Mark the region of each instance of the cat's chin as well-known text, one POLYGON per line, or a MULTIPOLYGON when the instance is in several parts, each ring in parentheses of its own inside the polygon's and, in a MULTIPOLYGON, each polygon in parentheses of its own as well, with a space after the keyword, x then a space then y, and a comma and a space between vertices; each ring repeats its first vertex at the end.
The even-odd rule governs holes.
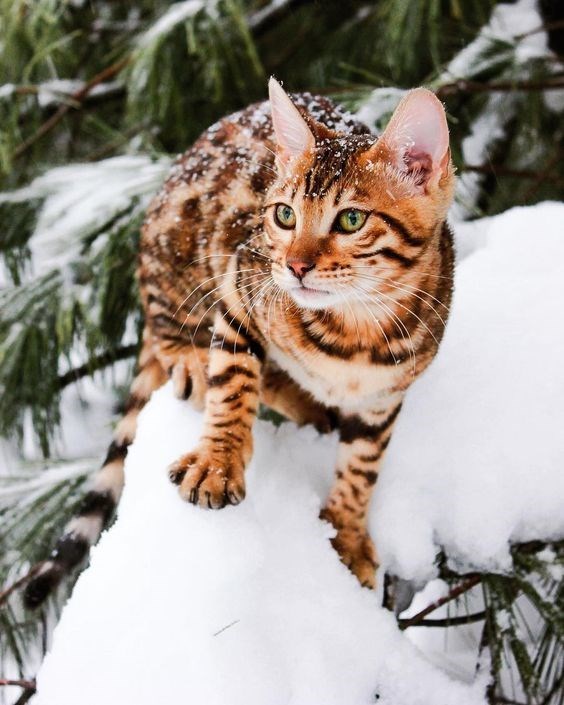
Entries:
POLYGON ((342 296, 335 293, 306 287, 294 287, 288 292, 295 302, 299 307, 319 310, 328 308, 342 302, 342 296))

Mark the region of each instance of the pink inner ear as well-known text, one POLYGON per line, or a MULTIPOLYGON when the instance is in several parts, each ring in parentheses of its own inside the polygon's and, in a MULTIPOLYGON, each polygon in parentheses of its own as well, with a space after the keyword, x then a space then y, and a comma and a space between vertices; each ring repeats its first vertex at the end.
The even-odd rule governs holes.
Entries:
POLYGON ((385 144, 394 152, 397 166, 401 169, 420 174, 422 183, 431 174, 442 168, 442 163, 449 146, 449 135, 443 106, 433 93, 425 89, 415 89, 405 96, 394 113, 382 137, 385 144))
POLYGON ((289 158, 296 157, 311 149, 315 146, 315 139, 307 124, 290 98, 275 79, 271 77, 269 81, 269 95, 273 124, 277 145, 283 158, 289 158))

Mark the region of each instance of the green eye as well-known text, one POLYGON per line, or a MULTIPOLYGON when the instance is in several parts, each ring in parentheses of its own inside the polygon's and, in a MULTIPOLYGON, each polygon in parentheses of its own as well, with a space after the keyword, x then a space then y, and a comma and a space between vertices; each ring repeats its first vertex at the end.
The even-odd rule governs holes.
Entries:
POLYGON ((290 229, 294 228, 296 223, 296 218, 294 210, 290 206, 283 204, 278 204, 275 209, 275 219, 278 224, 283 228, 290 229))
POLYGON ((338 229, 345 232, 350 233, 358 231, 364 224, 366 220, 367 214, 361 210, 355 209, 349 209, 341 212, 337 218, 338 229))

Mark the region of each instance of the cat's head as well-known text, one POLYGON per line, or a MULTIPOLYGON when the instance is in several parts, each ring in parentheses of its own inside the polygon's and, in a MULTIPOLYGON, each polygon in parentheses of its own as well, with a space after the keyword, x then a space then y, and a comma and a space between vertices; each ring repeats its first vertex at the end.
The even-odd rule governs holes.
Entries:
MULTIPOLYGON (((301 307, 320 309, 368 300, 380 280, 405 281, 414 267, 420 269, 432 250, 438 250, 441 227, 452 199, 454 177, 450 157, 448 131, 443 106, 430 90, 418 89, 408 92, 397 108, 383 134, 376 141, 373 136, 337 133, 300 111, 276 81, 272 78, 269 83, 272 118, 276 143, 276 167, 278 176, 267 193, 264 224, 265 239, 270 251, 273 279, 301 307)), ((377 288, 386 290, 386 283, 382 281, 377 288)))

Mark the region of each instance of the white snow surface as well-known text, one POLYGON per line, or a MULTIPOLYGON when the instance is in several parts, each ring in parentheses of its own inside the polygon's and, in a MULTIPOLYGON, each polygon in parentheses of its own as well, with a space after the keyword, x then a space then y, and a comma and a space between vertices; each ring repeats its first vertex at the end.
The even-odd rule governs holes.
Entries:
MULTIPOLYGON (((138 436, 126 461, 126 487, 116 523, 96 547, 55 632, 53 647, 38 676, 37 705, 155 705, 164 702, 217 705, 369 705, 378 693, 380 705, 483 705, 485 674, 470 683, 452 678, 398 631, 393 617, 380 607, 379 595, 360 588, 330 547, 331 528, 316 518, 332 480, 336 438, 286 424, 278 430, 263 420, 256 423, 254 458, 247 474, 247 498, 241 505, 211 513, 184 503, 166 477, 165 466, 197 442, 202 416, 173 396, 169 385, 155 393, 140 417, 138 436)), ((564 492, 562 416, 564 331, 560 325, 564 286, 560 263, 564 255, 564 204, 546 203, 488 218, 473 250, 466 242, 477 225, 460 227, 467 254, 458 264, 454 304, 444 340, 436 360, 408 394, 377 488, 370 521, 384 569, 420 582, 433 578, 435 554, 443 546, 456 565, 508 570, 510 541, 564 537, 564 492)))

